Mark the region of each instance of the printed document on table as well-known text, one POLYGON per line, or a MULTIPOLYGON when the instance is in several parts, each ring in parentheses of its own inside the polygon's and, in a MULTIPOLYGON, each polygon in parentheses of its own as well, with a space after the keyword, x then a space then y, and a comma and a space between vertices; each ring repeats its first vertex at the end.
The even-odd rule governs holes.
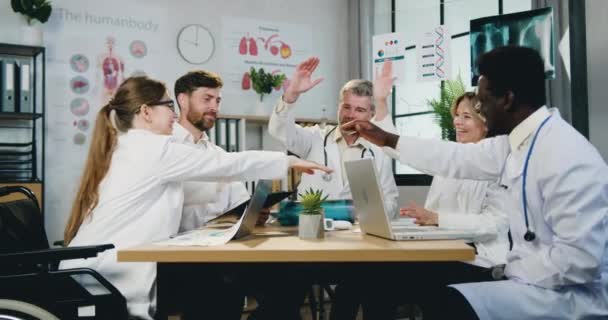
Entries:
POLYGON ((154 243, 155 245, 176 246, 216 246, 225 244, 231 240, 237 233, 245 215, 242 215, 238 222, 229 227, 218 225, 197 229, 176 235, 175 237, 169 239, 154 243))

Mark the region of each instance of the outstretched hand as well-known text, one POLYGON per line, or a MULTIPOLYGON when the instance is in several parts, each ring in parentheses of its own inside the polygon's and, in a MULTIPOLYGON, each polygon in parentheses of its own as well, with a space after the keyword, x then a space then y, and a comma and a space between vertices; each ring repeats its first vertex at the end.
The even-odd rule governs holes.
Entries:
POLYGON ((334 171, 327 167, 314 162, 301 159, 294 156, 288 156, 288 163, 289 167, 294 169, 297 171, 309 174, 314 174, 314 171, 318 170, 327 173, 331 173, 334 171))
POLYGON ((294 103, 302 92, 303 93, 311 89, 323 80, 323 78, 312 80, 312 74, 318 66, 320 61, 318 57, 310 57, 298 65, 295 72, 291 78, 283 96, 283 100, 288 103, 294 103))
POLYGON ((372 143, 373 143, 381 147, 388 146, 388 147, 395 148, 398 142, 399 136, 385 131, 380 128, 369 121, 361 120, 353 120, 341 126, 342 132, 352 132, 353 134, 357 133, 361 137, 372 143))

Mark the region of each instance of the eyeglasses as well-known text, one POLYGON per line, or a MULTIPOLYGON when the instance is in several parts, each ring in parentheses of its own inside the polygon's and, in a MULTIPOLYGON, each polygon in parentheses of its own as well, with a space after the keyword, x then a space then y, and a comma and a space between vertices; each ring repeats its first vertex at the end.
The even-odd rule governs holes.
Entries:
POLYGON ((149 106, 164 106, 168 107, 171 111, 175 112, 175 104, 173 100, 164 100, 158 102, 147 104, 149 106))

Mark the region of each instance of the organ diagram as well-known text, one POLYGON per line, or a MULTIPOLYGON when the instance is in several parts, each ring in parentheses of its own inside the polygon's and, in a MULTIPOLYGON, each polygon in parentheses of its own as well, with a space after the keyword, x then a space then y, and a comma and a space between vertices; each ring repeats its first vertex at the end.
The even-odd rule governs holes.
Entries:
POLYGON ((273 56, 279 56, 283 59, 287 59, 291 57, 292 51, 290 45, 280 39, 279 34, 272 34, 266 38, 262 37, 256 37, 248 35, 241 37, 239 44, 238 50, 240 55, 258 56, 259 52, 258 45, 268 52, 273 56))
POLYGON ((97 70, 101 77, 101 97, 102 103, 106 103, 113 95, 124 78, 125 62, 115 51, 115 38, 110 36, 106 38, 106 45, 107 51, 99 55, 97 59, 97 70))
MULTIPOLYGON (((275 33, 268 36, 253 36, 248 33, 239 39, 238 51, 239 55, 244 56, 256 57, 264 55, 268 55, 284 59, 289 59, 292 55, 292 49, 290 45, 281 39, 279 34, 275 33)), ((241 80, 241 90, 248 90, 252 89, 251 76, 248 71, 244 71, 241 80)), ((288 79, 284 80, 283 85, 274 87, 274 91, 278 91, 282 88, 286 88, 289 83, 288 79)), ((280 69, 276 69, 270 72, 274 74, 282 73, 280 69)))
POLYGON ((141 65, 145 65, 149 51, 148 44, 142 39, 122 37, 119 42, 116 37, 112 35, 105 36, 105 42, 98 43, 98 51, 72 53, 69 57, 69 69, 70 75, 69 88, 73 96, 67 106, 73 129, 73 144, 83 146, 92 127, 92 121, 96 114, 96 109, 106 104, 114 94, 121 83, 129 76, 138 76, 145 75, 146 71, 136 68, 141 65), (125 53, 126 60, 117 52, 119 47, 121 53, 125 53), (126 68, 128 64, 130 66, 129 75, 126 68), (120 48, 117 44, 123 44, 120 48), (89 62, 95 60, 95 64, 89 62))
POLYGON ((254 115, 268 115, 272 108, 269 102, 280 95, 290 83, 290 79, 285 78, 280 85, 274 81, 263 81, 259 79, 269 79, 284 75, 291 76, 299 62, 311 55, 315 49, 311 25, 295 24, 278 21, 262 20, 230 16, 222 17, 221 36, 221 72, 225 77, 225 92, 238 101, 252 101, 257 103, 234 104, 233 110, 227 104, 224 109, 226 113, 254 115), (263 92, 264 100, 258 98, 260 87, 264 88, 263 92), (251 70, 255 70, 254 75, 250 74, 251 70))

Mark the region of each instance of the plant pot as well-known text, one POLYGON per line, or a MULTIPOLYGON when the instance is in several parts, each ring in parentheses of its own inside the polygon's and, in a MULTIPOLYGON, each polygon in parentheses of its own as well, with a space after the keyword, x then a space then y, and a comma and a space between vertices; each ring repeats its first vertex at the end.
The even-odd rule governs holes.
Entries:
POLYGON ((262 116, 270 114, 271 111, 268 110, 268 108, 264 102, 258 100, 255 105, 254 108, 254 115, 262 116))
POLYGON ((324 214, 322 210, 321 214, 312 215, 308 214, 300 214, 299 217, 298 230, 298 234, 299 238, 304 239, 324 239, 324 228, 323 224, 324 218, 324 214))
POLYGON ((26 45, 35 46, 42 46, 43 42, 43 38, 42 27, 40 24, 36 24, 32 25, 27 24, 21 27, 21 34, 22 44, 26 45))

